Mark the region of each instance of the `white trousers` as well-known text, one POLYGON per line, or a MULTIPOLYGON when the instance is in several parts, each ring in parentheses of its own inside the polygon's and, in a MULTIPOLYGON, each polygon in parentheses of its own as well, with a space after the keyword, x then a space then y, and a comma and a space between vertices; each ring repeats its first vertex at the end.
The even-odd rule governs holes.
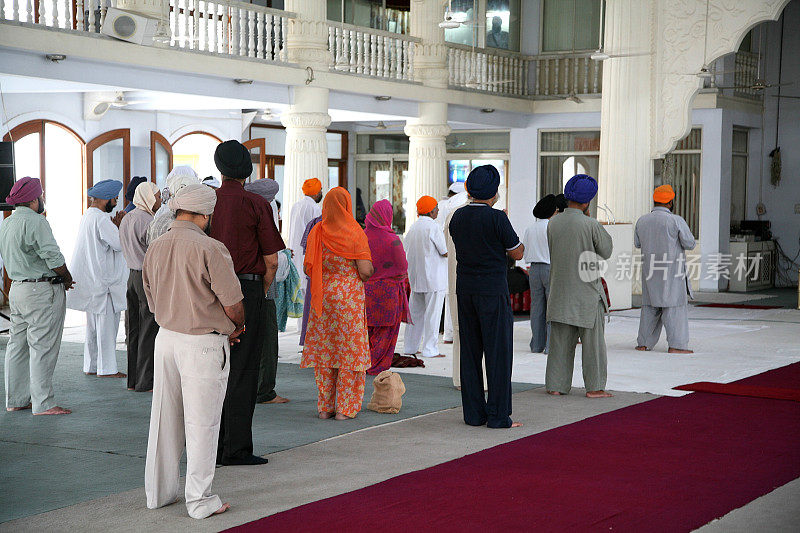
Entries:
POLYGON ((422 293, 412 292, 409 301, 409 310, 413 324, 408 324, 405 331, 404 342, 404 349, 406 354, 414 354, 421 349, 422 357, 434 357, 439 355, 438 339, 442 308, 446 291, 438 291, 422 293))
POLYGON ((449 293, 446 293, 445 297, 444 312, 444 320, 443 341, 454 342, 454 325, 452 316, 451 311, 451 297, 449 293))
POLYGON ((116 357, 116 342, 120 319, 120 313, 114 313, 108 304, 106 313, 93 313, 87 312, 86 338, 84 350, 84 372, 92 373, 96 372, 99 375, 112 375, 118 372, 116 357))
POLYGON ((187 461, 185 489, 186 506, 190 517, 201 519, 208 517, 222 506, 221 498, 210 493, 214 476, 222 406, 226 391, 229 371, 230 348, 227 336, 214 334, 188 335, 161 328, 155 340, 154 384, 145 472, 145 490, 148 508, 153 509, 174 503, 178 496, 179 476, 179 464, 185 441, 187 461))

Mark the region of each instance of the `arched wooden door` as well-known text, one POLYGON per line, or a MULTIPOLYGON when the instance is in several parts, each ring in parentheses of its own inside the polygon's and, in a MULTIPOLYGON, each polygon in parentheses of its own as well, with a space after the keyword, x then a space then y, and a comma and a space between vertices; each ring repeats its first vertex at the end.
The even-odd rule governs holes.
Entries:
MULTIPOLYGON (((83 212, 85 203, 85 144, 82 138, 70 128, 57 122, 45 120, 34 120, 18 125, 3 137, 3 141, 13 141, 15 150, 15 169, 16 179, 28 176, 41 179, 46 203, 46 212, 55 238, 68 264, 75 242, 75 231, 83 212)), ((3 271, 4 287, 7 291, 10 282, 3 271)), ((8 217, 10 211, 3 214, 8 217)))
POLYGON ((254 171, 248 180, 248 183, 259 179, 271 177, 267 174, 266 164, 266 142, 264 138, 257 138, 241 143, 250 151, 254 166, 254 171))
POLYGON ((151 131, 150 136, 151 167, 150 180, 154 183, 161 189, 166 186, 166 177, 173 168, 173 151, 172 146, 164 136, 155 131, 151 131))
POLYGON ((96 178, 97 182, 107 179, 114 179, 122 181, 123 185, 119 201, 120 209, 125 206, 124 194, 130 181, 131 154, 130 139, 130 129, 126 128, 108 131, 94 138, 86 144, 86 185, 87 189, 93 186, 96 178))

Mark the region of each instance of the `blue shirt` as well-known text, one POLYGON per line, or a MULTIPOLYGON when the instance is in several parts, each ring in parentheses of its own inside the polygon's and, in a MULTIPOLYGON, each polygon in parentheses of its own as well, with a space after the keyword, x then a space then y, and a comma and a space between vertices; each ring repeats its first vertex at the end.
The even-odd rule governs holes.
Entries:
POLYGON ((466 294, 503 295, 508 294, 506 253, 520 246, 520 241, 507 216, 503 211, 494 209, 486 204, 472 203, 458 209, 453 215, 448 228, 456 250, 457 267, 456 292, 466 294))

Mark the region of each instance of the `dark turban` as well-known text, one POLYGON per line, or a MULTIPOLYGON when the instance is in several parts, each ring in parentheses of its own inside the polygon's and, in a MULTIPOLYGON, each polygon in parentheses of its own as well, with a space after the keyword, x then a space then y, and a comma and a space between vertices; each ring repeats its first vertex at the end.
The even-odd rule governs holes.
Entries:
POLYGON ((566 199, 582 204, 588 203, 596 196, 598 189, 597 181, 593 177, 583 174, 579 174, 572 177, 567 183, 564 189, 564 195, 566 199))
POLYGON ((555 196, 556 204, 556 205, 558 212, 563 212, 568 206, 567 201, 563 193, 555 196))
POLYGON ((215 151, 214 158, 215 164, 222 175, 230 178, 239 179, 244 179, 248 177, 252 174, 253 168, 250 154, 247 148, 242 144, 235 140, 229 140, 218 145, 215 151))
POLYGON ((147 178, 142 176, 134 176, 129 183, 125 194, 125 198, 128 202, 132 202, 134 197, 135 192, 138 185, 147 181, 147 178))
POLYGON ((469 195, 478 200, 487 200, 493 198, 497 193, 500 182, 500 178, 499 173, 495 167, 490 165, 483 165, 473 169, 470 173, 466 181, 466 188, 469 195))
POLYGON ((268 202, 274 200, 279 190, 279 183, 273 179, 267 178, 254 181, 244 186, 245 190, 252 192, 261 196, 268 202))
POLYGON ((540 199, 533 209, 533 215, 539 219, 549 219, 557 211, 557 202, 556 197, 551 193, 540 199))

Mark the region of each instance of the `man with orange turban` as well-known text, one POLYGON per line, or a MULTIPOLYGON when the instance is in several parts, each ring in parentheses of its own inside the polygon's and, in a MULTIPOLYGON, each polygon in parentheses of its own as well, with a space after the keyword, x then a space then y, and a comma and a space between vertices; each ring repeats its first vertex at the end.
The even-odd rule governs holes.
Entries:
POLYGON ((437 199, 429 196, 422 196, 417 202, 418 219, 410 228, 404 240, 404 245, 408 262, 408 274, 411 287, 411 296, 409 300, 409 308, 411 323, 407 324, 404 337, 404 350, 406 354, 413 355, 420 349, 423 357, 444 357, 439 353, 438 342, 439 327, 447 286, 447 247, 442 227, 435 222, 439 212, 437 199))
POLYGON ((651 351, 659 339, 663 325, 666 330, 669 353, 688 354, 693 352, 689 350, 688 305, 687 295, 691 295, 690 282, 687 275, 685 251, 694 249, 696 242, 690 228, 682 217, 672 213, 675 193, 670 185, 663 185, 656 188, 653 195, 654 207, 650 213, 643 216, 637 221, 634 234, 634 245, 642 250, 642 301, 639 330, 636 349, 640 351, 651 351))
POLYGON ((299 201, 292 206, 289 222, 289 230, 288 247, 293 251, 293 261, 298 271, 304 278, 303 269, 304 256, 303 249, 301 242, 304 232, 308 223, 313 219, 321 216, 322 184, 320 180, 316 178, 312 178, 305 181, 302 186, 302 191, 304 195, 299 201))

